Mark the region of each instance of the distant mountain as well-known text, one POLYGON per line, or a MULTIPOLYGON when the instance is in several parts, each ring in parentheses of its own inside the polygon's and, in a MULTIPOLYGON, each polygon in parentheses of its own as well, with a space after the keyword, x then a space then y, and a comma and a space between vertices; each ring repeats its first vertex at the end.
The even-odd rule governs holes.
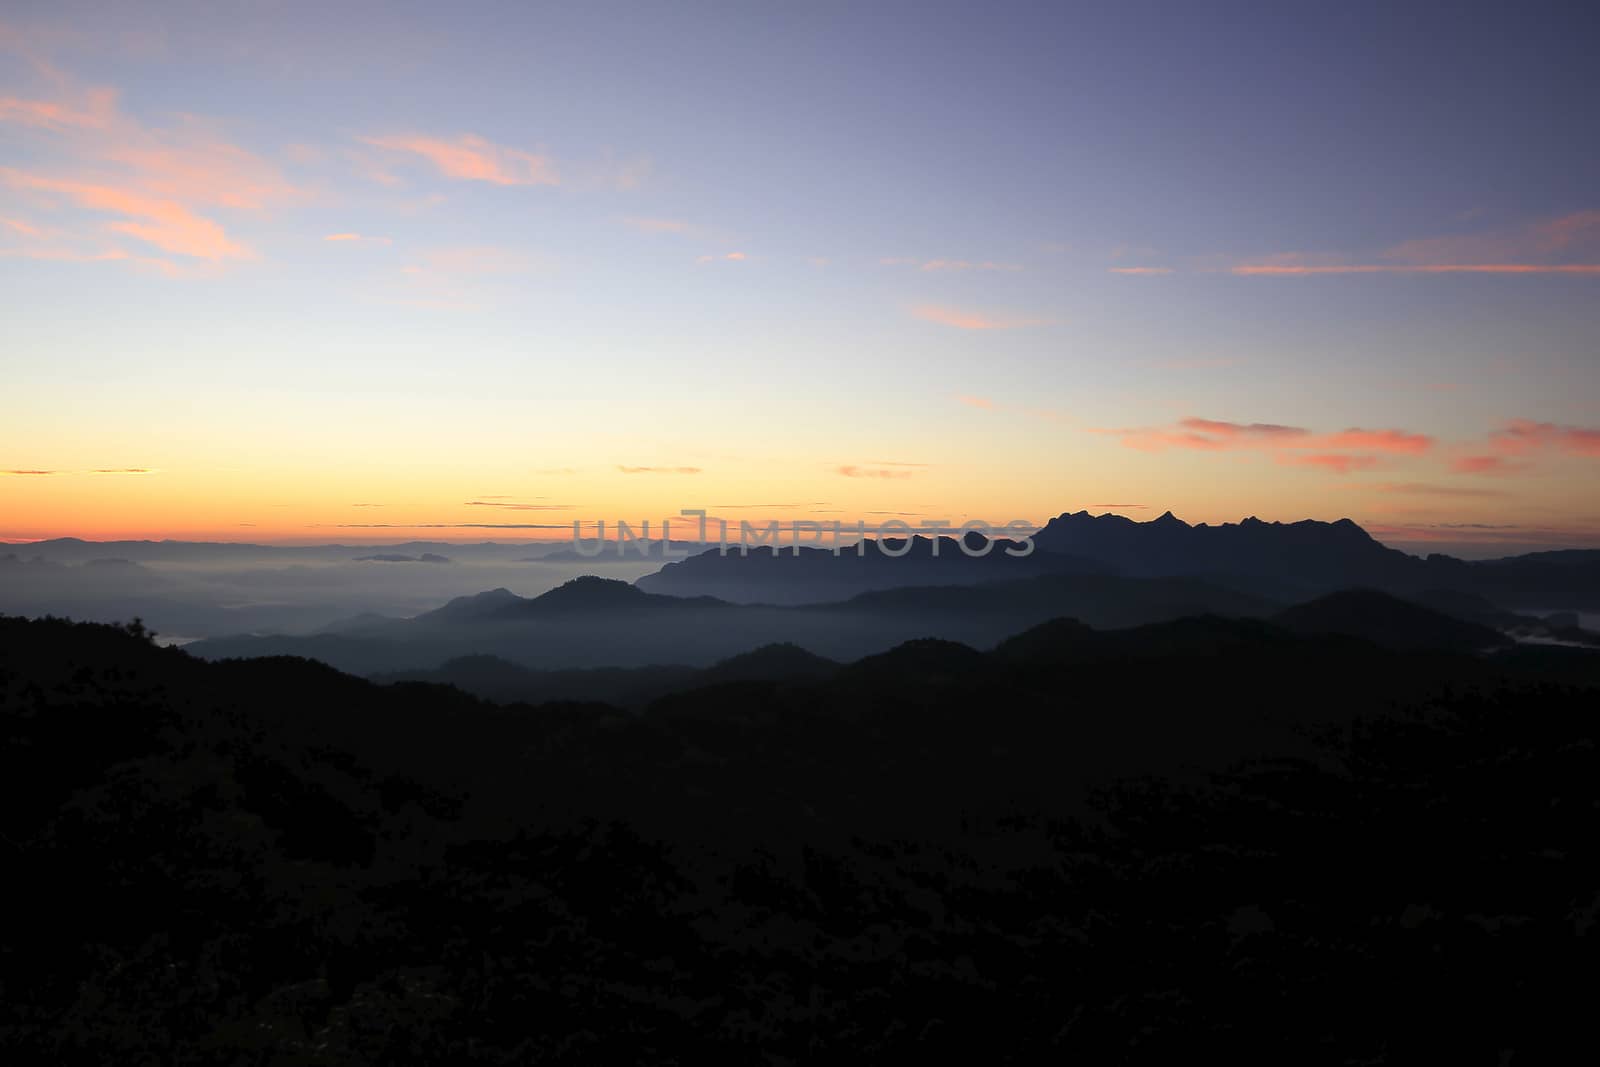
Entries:
POLYGON ((1406 583, 1418 572, 1420 561, 1405 553, 1385 547, 1349 518, 1330 523, 1309 520, 1287 524, 1248 518, 1237 524, 1189 525, 1168 512, 1146 523, 1111 514, 1094 516, 1082 511, 1053 518, 1033 539, 1040 550, 1091 559, 1119 573, 1132 576, 1195 576, 1270 579, 1317 591, 1360 584, 1389 586, 1406 583))
POLYGON ((789 606, 731 604, 711 597, 668 597, 614 580, 585 576, 534 598, 523 598, 503 588, 457 599, 414 618, 310 636, 244 636, 206 639, 188 646, 188 652, 206 658, 276 655, 306 655, 358 674, 431 669, 462 656, 489 654, 528 668, 635 667, 666 663, 705 667, 755 646, 786 643, 833 660, 855 660, 909 640, 931 637, 987 648, 1018 631, 1056 617, 1073 616, 1097 627, 1122 627, 1198 614, 1265 616, 1283 605, 1192 579, 1127 579, 1096 575, 1048 574, 1038 577, 970 586, 920 587, 869 592, 836 603, 789 606))
POLYGON ((864 592, 914 586, 957 586, 1054 574, 1090 574, 1106 572, 1106 567, 1064 554, 1012 555, 1024 549, 1019 542, 1001 539, 990 541, 973 532, 960 541, 953 537, 868 540, 840 549, 805 547, 753 548, 746 554, 731 546, 725 554, 719 547, 667 565, 635 582, 641 590, 678 596, 711 596, 734 603, 788 605, 837 602, 864 592))
POLYGON ((590 563, 599 564, 621 562, 637 562, 650 559, 670 559, 681 558, 704 551, 709 547, 701 542, 648 540, 620 542, 613 539, 598 545, 588 541, 583 552, 574 547, 560 547, 549 551, 540 556, 527 558, 527 562, 590 563))
POLYGON ((1429 649, 1473 653, 1510 645, 1512 640, 1496 629, 1451 617, 1414 603, 1371 590, 1347 590, 1289 608, 1273 617, 1274 622, 1292 632, 1308 635, 1357 637, 1389 648, 1412 650, 1429 649))
MULTIPOLYGON (((955 538, 913 537, 903 555, 886 555, 875 540, 862 541, 862 551, 809 548, 724 553, 714 550, 665 566, 635 582, 641 589, 678 595, 709 595, 740 603, 805 604, 841 600, 858 593, 902 587, 964 585, 1053 574, 1203 578, 1266 598, 1287 602, 1348 586, 1407 587, 1423 580, 1425 565, 1417 558, 1379 544, 1351 520, 1283 524, 1247 519, 1238 524, 1191 526, 1169 513, 1143 523, 1117 515, 1080 513, 1059 515, 1032 537, 1033 551, 1017 557, 1019 542, 995 541, 987 555, 973 559, 955 538)), ((907 541, 882 541, 898 554, 907 541)), ((972 533, 967 543, 981 546, 985 542, 972 533)))

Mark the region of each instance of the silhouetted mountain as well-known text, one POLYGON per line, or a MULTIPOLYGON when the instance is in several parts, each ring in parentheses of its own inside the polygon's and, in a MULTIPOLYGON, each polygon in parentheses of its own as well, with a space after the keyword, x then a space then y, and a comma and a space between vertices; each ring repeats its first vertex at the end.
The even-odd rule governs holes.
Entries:
POLYGON ((1273 617, 1274 622, 1296 633, 1358 637, 1386 647, 1404 649, 1434 649, 1467 652, 1478 652, 1511 644, 1511 639, 1494 629, 1448 616, 1419 605, 1372 590, 1347 590, 1289 608, 1273 617))
POLYGON ((840 669, 837 662, 814 654, 792 643, 774 643, 722 660, 699 674, 697 681, 709 684, 731 681, 766 680, 780 681, 821 680, 833 676, 840 669))
POLYGON ((357 562, 373 561, 378 562, 394 562, 449 563, 453 561, 445 556, 432 553, 424 553, 419 556, 389 553, 383 553, 354 557, 357 562))
POLYGON ((1329 523, 1308 520, 1289 524, 1263 522, 1252 517, 1235 524, 1191 526, 1167 512, 1155 520, 1140 522, 1113 514, 1094 516, 1084 511, 1055 517, 1033 537, 1036 545, 1046 552, 1070 554, 1100 562, 1119 573, 1136 576, 1202 576, 1268 579, 1315 591, 1361 584, 1387 587, 1405 583, 1420 565, 1416 558, 1381 545, 1350 519, 1329 523))
POLYGON ((1600 551, 1575 550, 1469 562, 1437 554, 1423 559, 1382 545, 1351 520, 1268 523, 1255 518, 1216 526, 1187 524, 1169 512, 1144 523, 1113 514, 1094 516, 1084 511, 1054 517, 1032 538, 1036 551, 1020 559, 1008 556, 997 541, 993 552, 978 560, 964 556, 954 538, 941 538, 936 559, 931 539, 916 537, 907 556, 894 559, 877 551, 877 542, 867 541, 864 555, 820 549, 753 550, 747 555, 711 551, 665 567, 635 583, 645 590, 681 595, 709 595, 740 603, 806 604, 841 600, 860 592, 912 586, 965 585, 1053 573, 1156 577, 1197 577, 1266 599, 1290 603, 1345 588, 1368 587, 1405 596, 1432 589, 1480 596, 1503 608, 1600 609, 1600 551))
POLYGON ((862 592, 913 586, 968 585, 1049 574, 1086 574, 1103 572, 1104 568, 1069 556, 1036 554, 1012 556, 1023 549, 1019 542, 1001 539, 989 541, 971 532, 963 539, 973 553, 989 546, 983 556, 968 555, 955 537, 866 540, 835 553, 832 549, 806 547, 752 548, 746 553, 731 545, 726 553, 714 548, 685 560, 670 563, 634 583, 646 591, 681 596, 711 596, 733 603, 787 605, 827 603, 845 600, 862 592))

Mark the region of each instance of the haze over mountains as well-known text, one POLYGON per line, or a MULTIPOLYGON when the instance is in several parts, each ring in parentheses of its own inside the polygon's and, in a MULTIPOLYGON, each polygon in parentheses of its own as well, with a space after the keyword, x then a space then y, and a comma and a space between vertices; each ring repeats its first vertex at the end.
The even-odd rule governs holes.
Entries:
POLYGON ((109 621, 140 616, 157 632, 200 641, 194 651, 206 656, 292 653, 311 656, 359 673, 437 668, 450 658, 490 653, 527 668, 677 665, 702 667, 763 644, 792 642, 826 658, 849 659, 928 635, 985 647, 1047 619, 1068 616, 1099 628, 1131 626, 1200 614, 1260 618, 1327 593, 1354 588, 1380 589, 1463 619, 1530 638, 1559 639, 1540 621, 1553 611, 1577 612, 1570 626, 1600 609, 1600 551, 1545 552, 1489 562, 1413 556, 1383 546, 1351 521, 1188 525, 1169 513, 1147 523, 1077 511, 1051 520, 1026 543, 977 537, 868 541, 847 548, 705 549, 685 559, 640 558, 638 545, 578 559, 571 543, 524 544, 416 542, 389 546, 272 546, 61 540, 17 546, 0 558, 0 612, 109 621), (614 579, 563 588, 563 582, 590 572, 614 579))

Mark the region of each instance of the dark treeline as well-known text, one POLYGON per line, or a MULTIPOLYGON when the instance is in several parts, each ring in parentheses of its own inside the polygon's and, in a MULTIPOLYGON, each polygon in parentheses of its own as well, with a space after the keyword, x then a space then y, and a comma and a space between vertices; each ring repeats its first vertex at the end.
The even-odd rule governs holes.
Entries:
POLYGON ((10 909, 0 953, 0 1048, 11 1062, 197 1064, 867 1062, 940 1054, 978 1063, 1074 1056, 1093 1063, 1577 1062, 1591 1055, 1600 887, 1600 760, 1595 749, 1594 652, 1522 647, 1484 656, 1310 635, 1258 620, 1198 618, 1102 636, 1063 619, 984 651, 934 640, 780 679, 691 680, 633 713, 597 704, 493 705, 438 684, 376 685, 301 659, 202 661, 152 645, 141 629, 0 618, 4 856, 10 909))

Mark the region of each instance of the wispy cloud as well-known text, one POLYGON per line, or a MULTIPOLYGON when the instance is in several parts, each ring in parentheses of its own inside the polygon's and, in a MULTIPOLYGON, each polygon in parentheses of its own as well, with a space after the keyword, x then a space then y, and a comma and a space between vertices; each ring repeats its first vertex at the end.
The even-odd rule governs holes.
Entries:
POLYGON ((1173 273, 1170 267, 1113 267, 1108 268, 1108 272, 1113 274, 1138 276, 1143 275, 1165 275, 1173 273))
POLYGON ((1406 273, 1429 274, 1600 274, 1600 210, 1588 210, 1527 225, 1486 233, 1441 236, 1410 240, 1391 246, 1365 262, 1334 254, 1283 253, 1235 265, 1230 272, 1237 275, 1321 275, 1406 273))
POLYGON ((102 475, 144 475, 160 473, 159 469, 147 468, 107 468, 81 471, 50 469, 16 469, 0 470, 0 475, 17 476, 58 476, 75 474, 102 475))
POLYGON ((981 396, 959 395, 956 398, 958 402, 964 405, 982 410, 996 410, 998 406, 995 401, 981 396))
POLYGON ((837 474, 851 478, 888 479, 902 480, 911 478, 918 472, 916 468, 924 465, 910 465, 890 467, 881 466, 841 465, 834 470, 837 474))
POLYGON ((0 122, 9 122, 42 129, 61 131, 78 129, 101 130, 109 127, 116 119, 116 91, 104 88, 82 90, 76 99, 67 100, 25 99, 13 96, 0 96, 0 122))
POLYGON ((1003 330, 1048 325, 1052 324, 1051 320, 1036 318, 1025 318, 1009 317, 990 313, 959 309, 933 304, 922 304, 911 309, 911 314, 920 319, 942 325, 965 330, 1003 330))
POLYGON ((694 475, 702 473, 702 468, 689 466, 670 467, 617 465, 616 469, 621 473, 633 475, 638 474, 694 475))
POLYGON ((0 167, 0 179, 17 188, 62 195, 93 211, 122 216, 122 221, 110 223, 108 229, 134 237, 171 253, 211 260, 253 257, 250 249, 228 237, 222 226, 193 212, 177 201, 155 198, 116 187, 46 177, 0 167))
POLYGON ((625 217, 619 221, 628 226, 645 233, 684 236, 709 236, 709 232, 699 225, 682 220, 665 218, 625 217))
POLYGON ((497 500, 475 500, 463 502, 465 506, 485 507, 518 511, 563 511, 572 510, 576 505, 560 504, 545 504, 510 502, 505 502, 497 500))
POLYGON ((1421 455, 1433 447, 1434 439, 1426 435, 1393 429, 1371 430, 1356 428, 1320 435, 1305 428, 1271 423, 1240 423, 1189 416, 1179 421, 1175 426, 1126 430, 1096 431, 1120 436, 1125 446, 1146 451, 1161 451, 1171 448, 1212 451, 1254 448, 1354 450, 1387 454, 1421 455))
POLYGON ((1524 419, 1512 419, 1490 436, 1491 445, 1499 452, 1510 455, 1522 455, 1551 449, 1581 456, 1600 456, 1600 429, 1555 424, 1524 419))
POLYGON ((1450 467, 1453 472, 1465 474, 1503 475, 1528 470, 1530 464, 1507 459, 1503 456, 1489 455, 1473 455, 1458 458, 1452 461, 1450 467))
POLYGON ((1383 461, 1380 457, 1343 454, 1308 454, 1280 453, 1277 458, 1278 462, 1288 465, 1316 468, 1343 475, 1359 470, 1369 470, 1381 466, 1383 461))
POLYGON ((994 271, 1009 272, 1019 272, 1024 269, 1021 264, 1006 262, 984 261, 979 262, 963 260, 933 259, 922 262, 919 269, 926 272, 994 271))
MULTIPOLYGON (((7 227, 25 236, 48 239, 47 249, 75 252, 75 257, 50 256, 37 247, 21 252, 33 258, 85 258, 85 248, 107 229, 177 255, 211 261, 253 258, 254 252, 208 213, 213 208, 258 212, 305 195, 271 163, 226 138, 212 122, 186 115, 167 127, 150 126, 120 109, 117 92, 107 87, 80 87, 69 76, 46 65, 52 98, 0 97, 0 124, 17 126, 38 140, 40 162, 0 168, 0 181, 31 200, 38 210, 59 213, 64 203, 113 220, 88 229, 76 220, 48 230, 32 223, 7 227)), ((105 259, 142 260, 136 256, 100 256, 105 259)))
POLYGON ((545 155, 495 144, 475 134, 467 133, 451 139, 415 134, 402 134, 362 137, 364 143, 388 151, 412 154, 428 161, 442 174, 450 178, 508 186, 555 185, 560 183, 553 161, 545 155))
POLYGON ((1505 490, 1484 488, 1441 485, 1426 483, 1407 482, 1409 483, 1383 483, 1372 485, 1359 485, 1351 487, 1387 494, 1446 497, 1451 498, 1502 498, 1512 495, 1505 490))
POLYGON ((388 245, 393 243, 389 237, 365 235, 354 232, 342 232, 327 235, 323 237, 324 242, 347 243, 358 243, 388 245))

